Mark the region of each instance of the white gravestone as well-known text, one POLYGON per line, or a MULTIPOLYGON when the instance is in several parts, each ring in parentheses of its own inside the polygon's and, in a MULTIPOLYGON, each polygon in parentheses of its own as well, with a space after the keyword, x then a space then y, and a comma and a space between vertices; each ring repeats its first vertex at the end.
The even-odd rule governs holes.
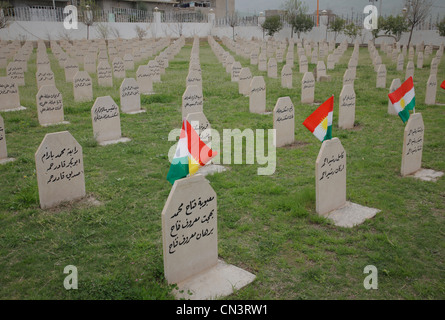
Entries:
POLYGON ((283 66, 281 73, 281 86, 284 88, 292 89, 293 77, 293 72, 291 66, 286 64, 286 65, 283 66))
POLYGON ((283 97, 279 98, 273 111, 273 118, 274 128, 276 131, 276 147, 280 147, 291 144, 295 141, 295 110, 290 97, 283 97))
POLYGON ((356 99, 356 95, 352 84, 348 84, 343 86, 343 88, 340 94, 339 113, 338 124, 339 128, 344 129, 352 129, 354 126, 355 117, 356 99))
POLYGON ((35 155, 36 171, 39 192, 40 206, 43 210, 56 206, 62 202, 76 200, 84 197, 86 193, 85 190, 85 183, 82 148, 80 145, 68 131, 59 132, 46 134, 35 155))
POLYGON ((386 66, 383 64, 381 64, 378 69, 377 74, 376 84, 376 88, 386 88, 386 81, 387 73, 386 66))
POLYGON ((65 61, 64 68, 65 74, 65 78, 66 82, 73 82, 73 79, 75 75, 79 70, 79 66, 76 60, 72 59, 73 58, 69 58, 65 61))
POLYGON ((92 80, 87 71, 78 71, 74 77, 73 80, 73 86, 74 100, 77 102, 85 102, 92 101, 93 99, 93 89, 92 80))
POLYGON ((243 68, 240 72, 238 84, 239 84, 239 94, 241 94, 247 96, 249 95, 250 83, 252 79, 252 75, 250 69, 246 67, 247 68, 243 68))
POLYGON ((122 79, 126 77, 126 72, 125 68, 124 63, 121 58, 117 57, 115 58, 114 58, 112 63, 113 75, 115 78, 122 79))
POLYGON ((37 90, 38 89, 39 90, 42 86, 47 85, 55 85, 55 81, 54 74, 50 68, 48 67, 39 67, 36 73, 37 90))
POLYGON ((0 77, 0 111, 6 111, 21 110, 26 109, 21 106, 20 102, 19 89, 17 84, 13 80, 8 77, 0 77))
POLYGON ((303 77, 302 79, 301 88, 301 103, 306 104, 313 104, 314 102, 315 83, 315 79, 312 73, 313 72, 306 72, 303 77))
POLYGON ((150 74, 150 68, 146 65, 140 65, 137 70, 136 75, 137 82, 139 86, 140 92, 141 94, 150 95, 148 94, 153 94, 153 81, 150 74))
POLYGON ((234 289, 239 289, 254 280, 255 276, 241 269, 226 264, 218 260, 217 207, 217 197, 209 182, 199 173, 191 177, 178 180, 174 183, 162 213, 162 228, 164 271, 165 278, 169 284, 177 284, 178 288, 174 293, 178 299, 212 299, 232 293, 234 289))
POLYGON ((425 98, 425 104, 428 105, 434 105, 436 104, 437 86, 437 76, 434 74, 433 74, 429 76, 427 83, 425 98))
POLYGON ((324 141, 320 149, 316 162, 316 212, 321 215, 326 215, 332 211, 338 209, 346 204, 346 152, 338 138, 332 138, 334 139, 324 141))
POLYGON ((36 96, 36 101, 38 117, 40 125, 45 126, 57 124, 69 123, 64 121, 63 100, 62 95, 56 87, 55 85, 46 85, 41 87, 36 96))
POLYGON ((100 61, 97 67, 97 75, 98 85, 102 87, 112 87, 113 85, 113 78, 112 69, 108 62, 109 61, 100 61))
POLYGON ((121 110, 123 113, 130 114, 145 112, 145 110, 141 109, 141 102, 140 95, 139 86, 137 82, 134 78, 125 78, 120 87, 120 100, 121 110))
POLYGON ((4 121, 0 114, 0 164, 2 164, 13 161, 15 159, 11 158, 8 158, 7 151, 6 138, 6 134, 5 130, 4 121))
POLYGON ((276 78, 278 77, 277 64, 277 60, 274 58, 270 58, 268 62, 267 70, 267 74, 269 78, 276 78))
POLYGON ((424 141, 424 124, 422 116, 419 112, 411 115, 405 127, 404 134, 404 140, 402 157, 401 174, 403 176, 410 175, 421 169, 423 147, 424 141))
POLYGON ((198 86, 194 85, 189 85, 186 89, 182 97, 182 119, 186 118, 189 113, 203 112, 203 96, 202 91, 198 86))
POLYGON ((266 112, 266 84, 262 76, 256 76, 252 78, 250 85, 249 104, 249 111, 253 113, 257 113, 261 114, 266 112))
POLYGON ((95 102, 91 110, 92 123, 93 127, 93 134, 96 141, 101 145, 105 145, 130 141, 128 138, 122 138, 121 133, 120 114, 118 106, 110 96, 105 96, 103 97, 98 97, 95 102))

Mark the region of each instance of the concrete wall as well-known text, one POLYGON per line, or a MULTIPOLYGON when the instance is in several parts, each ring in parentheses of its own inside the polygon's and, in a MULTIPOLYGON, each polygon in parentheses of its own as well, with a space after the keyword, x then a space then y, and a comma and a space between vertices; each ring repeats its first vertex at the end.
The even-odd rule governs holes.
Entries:
MULTIPOLYGON (((166 36, 179 37, 180 33, 187 37, 192 37, 196 35, 203 37, 210 35, 221 38, 222 36, 232 37, 232 28, 229 26, 219 27, 215 27, 211 23, 161 23, 159 18, 154 17, 155 22, 151 23, 103 23, 110 31, 108 38, 112 39, 117 37, 117 33, 112 30, 118 30, 119 37, 128 39, 137 37, 135 30, 136 26, 147 29, 147 38, 161 37, 166 36)), ((87 33, 86 26, 79 22, 79 30, 65 30, 62 23, 54 22, 21 21, 12 23, 6 28, 0 30, 0 39, 5 40, 56 40, 66 38, 73 40, 78 39, 85 39, 87 33)), ((426 31, 415 31, 412 40, 412 44, 421 43, 439 45, 445 42, 445 38, 439 36, 437 31, 426 31)), ((241 26, 235 28, 235 35, 247 39, 254 37, 263 38, 263 33, 260 27, 256 26, 241 26)), ((314 29, 310 32, 300 36, 318 41, 325 39, 330 40, 335 36, 330 32, 326 33, 326 28, 322 26, 314 29)), ((291 37, 290 28, 285 28, 275 35, 275 39, 285 39, 291 37)), ((90 39, 94 39, 101 38, 96 26, 90 27, 90 39)), ((372 37, 370 33, 366 31, 359 39, 360 43, 366 44, 372 37)), ((393 42, 392 38, 377 38, 376 44, 393 42)), ((402 35, 401 44, 406 44, 408 41, 409 34, 402 35)), ((346 36, 340 35, 336 38, 338 43, 344 40, 346 36)), ((298 36, 294 34, 295 40, 298 36)))

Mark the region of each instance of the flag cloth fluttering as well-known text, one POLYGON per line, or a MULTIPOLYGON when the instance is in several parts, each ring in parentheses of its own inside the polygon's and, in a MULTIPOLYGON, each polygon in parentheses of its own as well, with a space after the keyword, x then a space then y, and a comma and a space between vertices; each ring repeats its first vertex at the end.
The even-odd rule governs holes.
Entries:
POLYGON ((197 133, 187 120, 184 119, 183 122, 181 132, 176 151, 166 178, 172 185, 177 180, 187 177, 187 175, 194 175, 200 168, 206 164, 218 154, 211 149, 202 141, 197 133))
POLYGON ((410 115, 409 111, 415 110, 415 93, 414 89, 413 78, 409 77, 398 89, 388 95, 388 96, 400 118, 401 118, 404 123, 408 121, 410 115))
POLYGON ((444 80, 441 85, 441 88, 445 90, 445 80, 444 80))
POLYGON ((321 142, 332 139, 332 130, 333 116, 334 100, 334 96, 332 96, 327 100, 314 111, 302 124, 317 137, 321 142))

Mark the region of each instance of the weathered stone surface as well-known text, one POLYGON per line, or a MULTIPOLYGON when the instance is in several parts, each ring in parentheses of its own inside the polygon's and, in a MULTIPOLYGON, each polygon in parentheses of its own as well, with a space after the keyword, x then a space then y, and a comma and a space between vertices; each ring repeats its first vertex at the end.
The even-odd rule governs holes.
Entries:
POLYGON ((85 196, 85 182, 83 162, 82 148, 74 138, 68 131, 59 132, 46 134, 35 155, 36 171, 39 192, 40 206, 43 209, 51 208, 63 202, 79 199, 85 196))
POLYGON ((333 139, 324 141, 320 149, 316 162, 316 212, 321 215, 325 215, 334 210, 338 209, 346 204, 346 153, 339 139, 334 137, 333 139))

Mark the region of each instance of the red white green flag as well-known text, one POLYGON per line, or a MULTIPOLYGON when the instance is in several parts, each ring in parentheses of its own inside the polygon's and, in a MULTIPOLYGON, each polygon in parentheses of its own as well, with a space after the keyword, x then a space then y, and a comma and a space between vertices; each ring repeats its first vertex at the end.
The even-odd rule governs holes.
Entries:
POLYGON ((314 111, 302 124, 310 131, 322 142, 326 140, 332 139, 332 128, 333 116, 334 100, 334 96, 332 96, 327 100, 314 111))
POLYGON ((167 176, 167 180, 172 184, 177 180, 187 177, 187 175, 193 175, 203 166, 208 163, 211 159, 217 155, 217 153, 208 147, 200 138, 197 132, 193 128, 188 121, 184 119, 176 151, 167 176))
POLYGON ((413 78, 409 77, 397 90, 392 93, 388 95, 396 111, 404 123, 408 121, 410 115, 409 111, 415 109, 415 93, 414 89, 413 78))

